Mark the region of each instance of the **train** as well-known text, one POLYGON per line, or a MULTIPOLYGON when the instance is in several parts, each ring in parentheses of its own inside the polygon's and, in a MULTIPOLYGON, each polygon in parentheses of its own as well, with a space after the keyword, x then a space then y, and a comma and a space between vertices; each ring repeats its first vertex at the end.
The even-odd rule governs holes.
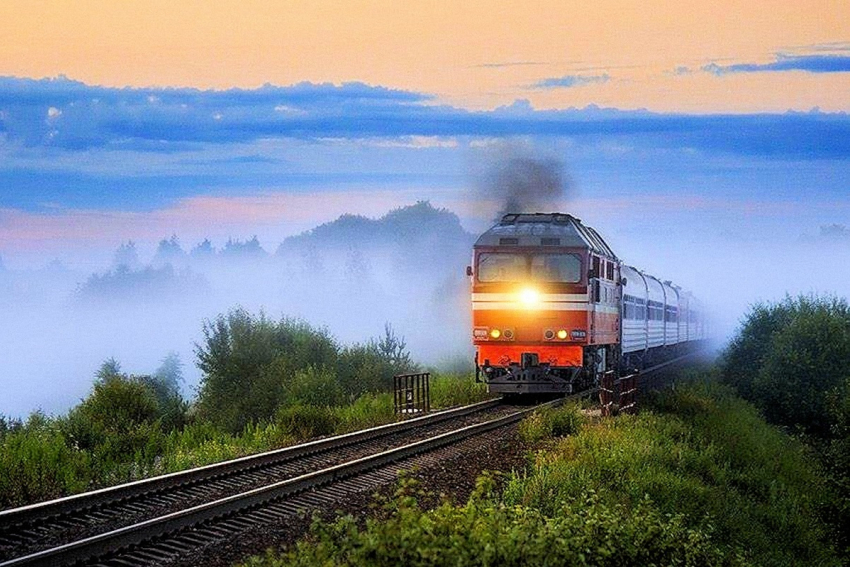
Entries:
POLYGON ((466 268, 471 281, 472 309, 472 337, 475 350, 476 380, 485 382, 490 392, 506 395, 571 394, 592 387, 610 369, 623 376, 682 356, 701 347, 707 339, 704 308, 692 293, 622 262, 597 231, 569 213, 505 213, 499 222, 480 236, 474 244, 472 264, 466 268))

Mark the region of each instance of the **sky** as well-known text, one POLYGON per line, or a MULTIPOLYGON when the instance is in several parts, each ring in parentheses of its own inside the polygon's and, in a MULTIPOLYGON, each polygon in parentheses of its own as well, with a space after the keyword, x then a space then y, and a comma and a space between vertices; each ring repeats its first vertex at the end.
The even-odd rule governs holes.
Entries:
POLYGON ((749 225, 797 236, 807 231, 794 225, 846 224, 850 118, 850 5, 846 1, 766 2, 728 0, 708 3, 604 1, 590 3, 538 2, 396 2, 375 0, 338 2, 186 1, 6 1, 0 4, 0 251, 6 266, 30 266, 55 257, 83 263, 132 238, 144 246, 172 233, 191 239, 259 236, 275 242, 346 212, 376 215, 423 198, 456 211, 473 232, 484 226, 493 212, 481 203, 480 172, 509 146, 562 161, 577 190, 565 206, 609 227, 629 229, 631 210, 668 219, 672 228, 742 231, 749 225))
MULTIPOLYGON (((17 383, 16 413, 38 405, 59 411, 84 393, 99 361, 117 353, 138 365, 129 371, 150 372, 168 348, 177 348, 189 366, 201 323, 200 312, 183 313, 171 326, 143 305, 131 316, 108 312, 68 316, 73 294, 91 273, 108 271, 116 247, 133 240, 143 262, 151 258, 160 239, 176 235, 186 250, 208 237, 219 250, 230 239, 248 240, 255 235, 270 253, 286 238, 350 212, 375 218, 423 199, 453 211, 472 235, 487 228, 502 205, 488 183, 491 172, 517 155, 559 164, 567 185, 559 207, 595 227, 624 261, 687 286, 715 308, 725 337, 751 302, 811 291, 848 296, 850 241, 850 4, 846 0, 673 2, 628 0, 491 2, 312 1, 6 0, 0 3, 0 291, 0 362, 0 386, 17 383), (61 399, 45 403, 45 386, 65 380, 69 367, 75 376, 61 399), (41 340, 62 346, 62 356, 40 357, 41 340)), ((267 290, 263 296, 226 295, 202 314, 210 317, 237 297, 256 307, 290 308, 293 304, 267 290)), ((364 340, 384 323, 341 330, 346 339, 364 340)), ((400 330, 416 329, 415 314, 399 312, 400 330)), ((412 337, 413 354, 426 352, 412 337)))

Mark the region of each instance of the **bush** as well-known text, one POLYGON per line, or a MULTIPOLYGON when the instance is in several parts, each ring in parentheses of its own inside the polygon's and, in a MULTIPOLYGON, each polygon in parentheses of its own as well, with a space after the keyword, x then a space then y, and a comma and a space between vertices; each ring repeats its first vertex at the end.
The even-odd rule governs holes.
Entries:
POLYGON ((229 432, 238 434, 249 422, 271 421, 284 400, 285 386, 297 372, 310 366, 335 368, 338 355, 337 346, 324 329, 315 329, 301 321, 289 319, 273 322, 264 315, 254 316, 241 309, 236 309, 212 322, 204 323, 204 344, 196 346, 199 368, 203 371, 198 402, 199 414, 229 432))
POLYGON ((87 470, 88 460, 86 456, 69 448, 55 421, 35 412, 26 423, 6 432, 0 440, 0 508, 19 506, 62 496, 68 493, 84 490, 91 480, 87 470))
POLYGON ((847 384, 850 373, 850 307, 845 300, 810 297, 786 298, 783 302, 756 306, 748 316, 739 332, 726 351, 722 374, 725 381, 735 386, 742 396, 756 404, 771 422, 797 428, 818 436, 827 437, 836 419, 830 410, 829 399, 846 399, 850 394, 847 384))
POLYGON ((591 490, 611 506, 621 504, 631 509, 646 500, 662 514, 681 515, 687 528, 714 534, 714 540, 723 542, 755 563, 765 565, 837 564, 829 542, 830 535, 819 514, 828 498, 825 485, 805 447, 763 421, 753 407, 716 385, 681 388, 660 398, 654 411, 645 411, 636 416, 624 415, 584 429, 580 434, 560 440, 548 451, 537 454, 532 470, 510 482, 504 496, 507 503, 533 507, 548 515, 557 514, 562 505, 591 490))
POLYGON ((577 405, 570 404, 556 408, 545 406, 536 410, 520 423, 519 430, 522 439, 528 443, 535 443, 542 440, 574 434, 579 432, 585 420, 577 405))
POLYGON ((309 366, 303 369, 295 371, 294 376, 284 385, 284 392, 283 405, 296 405, 300 404, 318 406, 333 406, 341 404, 344 398, 343 391, 334 372, 324 367, 309 366))
POLYGON ((281 431, 299 440, 306 440, 314 437, 330 435, 336 432, 340 420, 331 408, 306 405, 297 405, 281 408, 278 412, 275 422, 280 427, 281 431))
POLYGON ((505 505, 480 487, 466 505, 458 507, 445 503, 431 511, 423 512, 405 485, 388 507, 389 517, 367 520, 365 529, 360 530, 355 519, 349 515, 331 524, 314 523, 311 537, 289 553, 281 555, 273 551, 248 561, 248 566, 311 565, 459 566, 524 565, 718 565, 743 564, 735 556, 713 542, 710 534, 687 528, 682 516, 665 516, 649 505, 640 504, 631 510, 621 505, 610 505, 592 494, 564 505, 556 516, 548 517, 529 507, 505 505))
POLYGON ((472 375, 448 374, 432 373, 430 384, 431 407, 442 408, 470 404, 495 397, 488 393, 485 383, 476 383, 472 375))
POLYGON ((396 419, 394 411, 392 395, 388 393, 371 393, 360 396, 353 403, 333 408, 339 420, 338 433, 351 432, 392 422, 396 419))

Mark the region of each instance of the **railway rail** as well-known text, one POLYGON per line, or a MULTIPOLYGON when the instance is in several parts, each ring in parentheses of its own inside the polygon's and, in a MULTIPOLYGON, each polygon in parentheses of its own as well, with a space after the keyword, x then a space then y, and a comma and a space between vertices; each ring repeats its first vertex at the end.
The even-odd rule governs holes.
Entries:
POLYGON ((64 544, 71 537, 82 539, 116 527, 142 522, 153 517, 242 492, 288 478, 292 478, 342 462, 378 452, 420 438, 425 438, 479 420, 484 416, 506 411, 499 400, 491 400, 429 415, 224 462, 102 489, 10 510, 0 511, 0 561, 7 561, 22 554, 64 544))
MULTIPOLYGON (((409 468, 443 450, 470 438, 485 438, 518 421, 540 405, 521 408, 494 400, 235 460, 6 511, 0 512, 0 566, 93 564, 114 565, 160 564, 191 555, 193 551, 267 524, 282 521, 311 509, 327 507, 353 493, 374 489, 395 479, 399 469, 409 468)), ((597 388, 548 402, 554 405, 597 393, 597 388)), ((645 376, 657 369, 644 370, 645 376)))

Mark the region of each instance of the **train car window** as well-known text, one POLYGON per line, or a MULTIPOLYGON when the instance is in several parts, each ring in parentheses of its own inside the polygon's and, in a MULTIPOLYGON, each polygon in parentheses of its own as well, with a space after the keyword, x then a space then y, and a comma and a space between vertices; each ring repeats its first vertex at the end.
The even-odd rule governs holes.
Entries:
POLYGON ((581 280, 581 260, 577 255, 569 254, 539 254, 531 256, 531 277, 532 281, 545 282, 576 283, 581 280))
POLYGON ((614 266, 613 262, 606 262, 606 278, 609 280, 613 281, 614 279, 614 266))
POLYGON ((600 270, 600 258, 596 256, 593 256, 592 273, 592 277, 601 277, 600 270))
POLYGON ((480 282, 516 282, 521 281, 525 278, 527 270, 527 260, 525 256, 518 254, 492 253, 483 253, 479 255, 477 275, 480 282))

